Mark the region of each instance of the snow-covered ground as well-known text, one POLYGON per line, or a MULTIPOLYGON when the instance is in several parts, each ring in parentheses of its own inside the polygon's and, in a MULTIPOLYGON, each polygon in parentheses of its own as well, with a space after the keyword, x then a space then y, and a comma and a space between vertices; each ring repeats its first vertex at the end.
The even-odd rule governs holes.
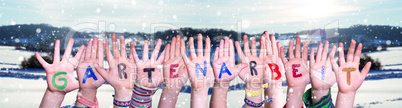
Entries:
MULTIPOLYGON (((37 80, 2 77, 0 77, 0 107, 38 107, 46 88, 46 81, 41 79, 37 80)), ((374 107, 396 107, 402 105, 402 86, 400 86, 401 79, 386 79, 382 80, 375 80, 365 81, 357 93, 355 101, 355 106, 374 107), (388 101, 390 100, 397 100, 395 101, 388 101)), ((25 57, 27 58, 34 54, 34 52, 28 51, 14 50, 14 47, 10 47, 0 46, 0 63, 0 68, 17 68, 21 60, 25 57)), ((393 47, 395 48, 390 48, 386 51, 366 53, 369 55, 380 60, 384 69, 402 69, 402 58, 400 55, 402 52, 402 47, 393 47)), ((113 106, 112 101, 113 88, 109 85, 103 85, 98 90, 97 96, 100 106, 102 107, 108 108, 113 106)), ((237 90, 228 92, 228 107, 239 107, 243 104, 244 94, 244 90, 237 90)), ((186 93, 180 93, 176 107, 183 107, 187 108, 190 107, 190 94, 186 93)), ((66 95, 62 105, 67 105, 71 104, 75 101, 75 97, 78 91, 76 90, 66 95)), ((162 90, 160 88, 155 94, 153 98, 153 106, 155 107, 159 104, 160 95, 162 90)), ((334 103, 336 99, 337 89, 336 83, 332 88, 332 94, 334 103)), ((231 85, 240 83, 244 83, 238 78, 231 82, 231 85)), ((286 94, 286 85, 283 89, 283 93, 286 94)), ((40 75, 44 75, 44 73, 39 73, 40 75)), ((309 84, 307 88, 311 88, 309 84)))

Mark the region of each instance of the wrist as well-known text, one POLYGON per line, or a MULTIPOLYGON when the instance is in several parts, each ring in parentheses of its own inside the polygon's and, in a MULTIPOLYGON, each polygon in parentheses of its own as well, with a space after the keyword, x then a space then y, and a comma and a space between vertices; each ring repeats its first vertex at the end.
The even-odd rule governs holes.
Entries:
POLYGON ((246 89, 249 90, 254 91, 258 91, 262 89, 263 89, 261 82, 260 84, 258 83, 247 83, 246 85, 246 89))
POLYGON ((114 98, 115 99, 119 101, 127 101, 131 100, 132 93, 132 89, 115 89, 115 93, 114 98))
POLYGON ((48 92, 50 95, 54 96, 58 96, 56 97, 62 96, 64 99, 64 96, 67 94, 65 92, 53 91, 52 91, 48 88, 47 87, 46 92, 48 92))
POLYGON ((215 88, 218 89, 228 89, 229 85, 229 82, 215 82, 213 86, 214 88, 215 90, 215 88))

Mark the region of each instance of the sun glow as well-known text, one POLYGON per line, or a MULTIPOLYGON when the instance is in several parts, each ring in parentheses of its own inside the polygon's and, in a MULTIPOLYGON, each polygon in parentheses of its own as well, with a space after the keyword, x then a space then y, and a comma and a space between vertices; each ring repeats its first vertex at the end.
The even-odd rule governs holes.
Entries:
POLYGON ((304 0, 300 1, 301 4, 294 10, 296 13, 298 15, 310 18, 317 18, 328 17, 333 15, 337 12, 341 11, 343 9, 333 0, 304 0))

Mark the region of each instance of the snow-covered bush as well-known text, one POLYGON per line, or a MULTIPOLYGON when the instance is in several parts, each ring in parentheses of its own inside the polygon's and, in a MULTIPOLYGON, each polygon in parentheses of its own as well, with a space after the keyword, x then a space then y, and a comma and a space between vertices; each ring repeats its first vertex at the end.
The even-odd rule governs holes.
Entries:
MULTIPOLYGON (((32 55, 31 57, 27 59, 25 57, 24 59, 21 63, 20 67, 25 69, 32 68, 41 68, 43 69, 42 65, 39 62, 35 56, 36 55, 32 55)), ((51 63, 53 62, 53 57, 49 55, 45 55, 47 56, 42 56, 42 57, 46 62, 51 63)))

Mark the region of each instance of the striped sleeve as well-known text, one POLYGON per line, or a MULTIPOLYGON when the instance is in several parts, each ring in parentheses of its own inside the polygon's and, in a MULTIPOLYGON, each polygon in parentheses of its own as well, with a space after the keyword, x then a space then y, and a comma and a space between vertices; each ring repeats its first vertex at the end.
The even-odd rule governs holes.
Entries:
POLYGON ((312 97, 311 92, 311 87, 310 89, 306 91, 303 95, 303 99, 304 103, 305 104, 307 108, 335 108, 335 107, 332 101, 331 94, 331 88, 329 91, 327 95, 323 96, 319 102, 315 103, 314 104, 311 98, 312 97))

